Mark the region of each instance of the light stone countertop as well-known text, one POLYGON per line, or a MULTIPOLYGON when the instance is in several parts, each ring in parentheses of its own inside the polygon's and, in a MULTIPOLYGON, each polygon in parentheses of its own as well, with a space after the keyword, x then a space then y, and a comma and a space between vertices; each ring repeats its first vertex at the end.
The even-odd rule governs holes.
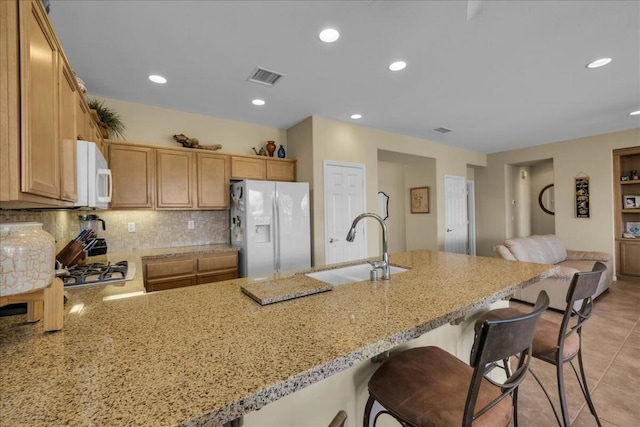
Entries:
MULTIPOLYGON (((44 334, 41 323, 27 324, 25 315, 0 318, 0 412, 3 426, 34 425, 219 425, 359 363, 512 293, 516 289, 553 274, 558 267, 422 250, 392 255, 390 263, 410 269, 392 276, 390 282, 361 282, 337 286, 331 291, 261 307, 239 289, 249 283, 295 276, 299 273, 272 275, 256 279, 239 279, 145 294, 140 269, 135 279, 122 285, 98 285, 68 289, 64 330, 44 334)), ((126 259, 140 265, 143 252, 106 255, 111 262, 126 259)))

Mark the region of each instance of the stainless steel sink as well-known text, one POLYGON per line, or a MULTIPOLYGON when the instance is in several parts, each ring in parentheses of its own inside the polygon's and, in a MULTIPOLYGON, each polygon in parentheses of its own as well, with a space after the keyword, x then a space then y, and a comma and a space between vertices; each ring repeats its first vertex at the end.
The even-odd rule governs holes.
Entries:
MULTIPOLYGON (((367 263, 351 266, 321 271, 313 273, 307 273, 306 276, 334 285, 341 285, 366 280, 370 280, 370 273, 372 269, 371 265, 367 263)), ((408 270, 400 267, 390 266, 390 274, 395 274, 407 271, 408 270)))

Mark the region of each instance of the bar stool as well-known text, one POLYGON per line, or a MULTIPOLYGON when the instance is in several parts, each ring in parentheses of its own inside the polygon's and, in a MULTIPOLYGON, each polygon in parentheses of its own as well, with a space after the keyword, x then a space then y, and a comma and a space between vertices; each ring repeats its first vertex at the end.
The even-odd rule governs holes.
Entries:
POLYGON ((409 349, 391 357, 376 371, 368 383, 369 395, 364 414, 364 427, 375 426, 379 414, 388 413, 404 425, 415 426, 478 426, 507 426, 513 417, 517 427, 517 388, 526 376, 531 357, 531 347, 537 323, 542 312, 549 306, 549 296, 542 290, 532 311, 510 319, 488 320, 482 324, 473 347, 469 365, 438 347, 420 347, 409 349), (514 355, 519 357, 517 369, 502 383, 487 377, 493 362, 506 359, 514 355))
MULTIPOLYGON (((572 367, 589 408, 599 427, 601 425, 588 389, 582 357, 581 344, 581 338, 582 328, 591 315, 593 307, 593 297, 595 293, 602 273, 607 269, 603 263, 596 262, 591 272, 579 272, 574 274, 569 287, 566 298, 567 304, 561 324, 544 319, 540 319, 533 342, 533 357, 556 366, 557 384, 563 423, 561 423, 557 410, 550 396, 537 376, 531 371, 532 375, 541 387, 549 402, 559 425, 570 426, 570 421, 564 384, 563 371, 563 365, 568 362, 572 367), (572 362, 577 357, 580 372, 580 376, 572 362)), ((517 316, 521 311, 511 308, 492 310, 480 318, 476 324, 476 329, 485 321, 490 321, 517 316)))

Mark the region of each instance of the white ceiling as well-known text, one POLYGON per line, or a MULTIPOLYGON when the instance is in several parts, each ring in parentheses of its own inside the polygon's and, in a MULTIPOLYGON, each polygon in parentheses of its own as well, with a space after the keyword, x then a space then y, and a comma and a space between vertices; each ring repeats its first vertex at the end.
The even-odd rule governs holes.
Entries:
POLYGON ((91 94, 287 129, 312 114, 487 153, 501 151, 640 126, 640 116, 629 116, 629 112, 640 109, 640 1, 473 1, 470 5, 465 1, 212 1, 58 1, 51 2, 50 18, 77 75, 85 81, 91 94), (257 65, 286 75, 272 88, 246 80, 257 65), (340 30, 341 38, 333 44, 321 43, 317 33, 328 26, 340 30), (586 63, 601 57, 613 57, 611 65, 595 70, 585 69, 586 63), (386 67, 397 58, 409 63, 403 72, 391 73, 386 67), (165 76, 169 82, 162 87, 146 80, 151 73, 165 76), (261 108, 250 104, 253 98, 262 98, 268 103, 261 108), (445 136, 431 130, 442 126, 454 130, 445 136), (354 122, 348 116, 360 112, 364 118, 354 122), (473 16, 467 23, 467 6, 473 16))

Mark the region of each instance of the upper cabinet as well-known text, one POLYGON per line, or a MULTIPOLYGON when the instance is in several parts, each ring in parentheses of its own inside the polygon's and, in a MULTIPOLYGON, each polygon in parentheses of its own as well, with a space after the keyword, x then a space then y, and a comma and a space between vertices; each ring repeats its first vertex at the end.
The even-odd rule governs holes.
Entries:
POLYGON ((229 207, 229 189, 230 161, 229 156, 223 155, 197 152, 197 161, 197 207, 203 209, 225 209, 229 207))
POLYGON ((113 185, 113 193, 110 207, 115 209, 148 208, 154 208, 155 172, 155 149, 148 147, 134 146, 127 144, 109 144, 108 155, 108 160, 112 175, 113 185))
POLYGON ((195 175, 194 172, 194 153, 180 150, 162 149, 156 149, 156 168, 157 208, 184 209, 190 209, 194 207, 193 199, 195 175))
POLYGON ((70 207, 77 200, 75 150, 79 132, 77 112, 81 103, 76 80, 39 0, 16 1, 0 1, 0 78, 0 124, 0 162, 3 178, 0 182, 0 208, 47 207, 70 207))
POLYGON ((216 154, 202 150, 195 150, 179 148, 166 148, 130 143, 122 143, 108 142, 109 162, 113 178, 113 196, 110 208, 154 208, 160 210, 170 209, 177 210, 202 209, 216 210, 229 208, 229 187, 230 163, 229 156, 222 154, 216 154))
POLYGON ((261 180, 286 181, 295 181, 295 160, 264 157, 257 157, 231 155, 231 179, 238 180, 261 180))
POLYGON ((60 197, 64 200, 75 201, 78 197, 77 191, 76 156, 77 145, 76 124, 76 109, 78 94, 74 75, 70 68, 65 61, 60 61, 59 70, 59 113, 60 133, 59 137, 60 145, 60 156, 61 190, 60 197))

